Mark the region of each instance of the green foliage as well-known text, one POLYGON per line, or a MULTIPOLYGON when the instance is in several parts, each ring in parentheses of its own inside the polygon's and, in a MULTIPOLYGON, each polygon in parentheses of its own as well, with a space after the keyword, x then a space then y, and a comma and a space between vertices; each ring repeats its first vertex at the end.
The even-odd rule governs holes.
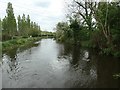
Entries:
POLYGON ((72 20, 70 24, 70 28, 71 28, 73 32, 73 36, 74 40, 75 43, 80 40, 79 35, 80 37, 80 26, 77 20, 77 19, 73 20, 72 20))
POLYGON ((34 38, 22 38, 14 39, 2 42, 2 47, 3 51, 8 50, 9 50, 15 47, 19 47, 23 45, 29 44, 33 42, 41 39, 40 37, 36 37, 34 38))
POLYGON ((117 52, 113 53, 114 57, 120 57, 120 51, 115 51, 117 52))
POLYGON ((80 41, 87 40, 88 40, 88 36, 90 35, 86 34, 87 32, 86 27, 83 27, 82 23, 81 25, 80 25, 78 20, 76 19, 71 19, 70 22, 59 22, 56 27, 56 39, 61 42, 65 42, 70 41, 74 43, 75 44, 80 43, 80 41))
POLYGON ((5 19, 6 19, 7 29, 8 30, 11 37, 15 35, 16 35, 17 29, 16 19, 15 18, 12 6, 12 3, 9 2, 6 10, 7 16, 5 19))
POLYGON ((103 54, 110 55, 112 55, 113 49, 114 48, 105 48, 101 51, 103 51, 103 54))
POLYGON ((54 32, 45 31, 41 31, 40 37, 41 36, 42 37, 46 37, 55 38, 56 33, 54 32))
POLYGON ((61 42, 65 41, 67 38, 71 38, 72 37, 72 33, 70 32, 72 32, 70 28, 69 27, 68 23, 66 22, 59 22, 56 26, 56 39, 61 42))
POLYGON ((2 33, 2 39, 3 41, 7 40, 14 39, 15 36, 19 36, 28 37, 32 36, 35 37, 40 36, 41 32, 40 26, 36 23, 34 21, 34 23, 30 20, 30 16, 28 14, 26 18, 25 14, 24 13, 22 17, 19 15, 17 18, 18 22, 16 24, 16 21, 13 10, 12 5, 13 4, 9 2, 6 10, 7 16, 5 16, 5 17, 2 21, 2 30, 3 28, 2 33))
POLYGON ((120 36, 120 2, 97 2, 99 3, 91 2, 87 2, 89 3, 77 1, 72 1, 74 2, 71 6, 70 4, 72 11, 72 15, 71 12, 68 16, 69 21, 67 22, 59 22, 56 27, 56 38, 58 41, 62 41, 65 42, 68 40, 75 43, 81 42, 82 46, 95 48, 101 51, 102 53, 103 54, 108 55, 112 55, 116 57, 120 57, 120 36), (83 8, 84 12, 80 10, 82 10, 83 8), (72 9, 73 7, 74 9, 74 10, 72 9), (94 18, 94 22, 93 20, 94 18))
POLYGON ((36 37, 40 35, 41 31, 40 26, 34 22, 33 23, 30 19, 30 18, 29 14, 26 19, 25 14, 23 14, 22 19, 19 14, 18 19, 18 31, 19 35, 23 36, 27 36, 27 37, 31 36, 36 37))

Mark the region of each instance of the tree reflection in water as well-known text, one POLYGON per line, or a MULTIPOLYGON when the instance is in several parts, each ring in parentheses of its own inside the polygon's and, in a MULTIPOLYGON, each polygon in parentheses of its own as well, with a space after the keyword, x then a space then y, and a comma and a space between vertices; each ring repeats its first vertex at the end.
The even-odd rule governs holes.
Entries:
POLYGON ((22 68, 20 65, 19 61, 19 57, 18 54, 23 51, 27 50, 30 55, 31 53, 31 47, 37 47, 40 43, 35 44, 37 43, 33 44, 35 43, 28 45, 29 46, 24 46, 19 48, 17 47, 13 48, 13 49, 6 52, 5 52, 3 56, 7 56, 5 57, 8 58, 6 64, 7 62, 8 67, 7 65, 7 70, 6 70, 8 74, 9 72, 9 78, 12 79, 14 78, 14 80, 17 80, 19 76, 17 75, 18 73, 22 68))
POLYGON ((4 86, 2 87, 15 87, 17 84, 19 88, 24 86, 27 87, 42 87, 46 86, 51 87, 59 87, 61 86, 67 88, 90 88, 111 87, 119 87, 119 80, 115 80, 113 77, 113 74, 119 73, 120 69, 120 61, 115 58, 108 57, 106 56, 102 56, 98 55, 98 52, 88 49, 84 48, 79 45, 73 45, 68 43, 60 44, 59 44, 54 41, 50 39, 46 40, 41 41, 41 46, 39 46, 35 48, 26 48, 24 52, 20 52, 23 50, 21 49, 15 49, 7 52, 6 55, 3 55, 5 60, 3 60, 3 71, 4 81, 3 79, 4 86), (49 50, 48 54, 46 57, 46 50, 49 50), (26 62, 27 60, 31 60, 31 62, 26 62), (46 49, 49 45, 50 47, 46 49), (24 80, 26 80, 25 84, 24 80), (16 82, 14 81, 17 80, 16 82))

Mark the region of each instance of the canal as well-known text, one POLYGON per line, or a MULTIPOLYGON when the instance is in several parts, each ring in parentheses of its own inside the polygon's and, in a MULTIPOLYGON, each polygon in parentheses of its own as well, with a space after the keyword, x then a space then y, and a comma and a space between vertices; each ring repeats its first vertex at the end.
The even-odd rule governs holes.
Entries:
POLYGON ((2 87, 5 88, 118 88, 120 83, 119 79, 114 79, 113 75, 120 72, 120 60, 116 59, 117 58, 103 56, 99 56, 97 52, 93 50, 89 50, 85 48, 82 48, 78 45, 76 46, 68 44, 61 44, 56 42, 56 40, 52 39, 43 39, 31 45, 23 48, 14 48, 13 50, 4 52, 2 56, 2 87))

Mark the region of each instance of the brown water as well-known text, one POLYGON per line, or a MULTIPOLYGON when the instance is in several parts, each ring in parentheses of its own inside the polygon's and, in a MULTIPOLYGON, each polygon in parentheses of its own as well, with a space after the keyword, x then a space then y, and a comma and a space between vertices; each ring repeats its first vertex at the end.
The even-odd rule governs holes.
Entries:
POLYGON ((2 87, 5 88, 94 88, 92 87, 99 88, 97 87, 102 88, 102 87, 107 88, 118 88, 120 83, 119 79, 114 79, 112 75, 120 72, 120 60, 114 58, 103 56, 99 56, 96 54, 98 53, 91 50, 86 49, 82 48, 79 46, 75 46, 68 44, 62 44, 56 43, 56 41, 52 39, 43 39, 31 45, 23 48, 16 48, 10 51, 8 51, 4 53, 2 58, 3 62, 2 66, 3 70, 2 75, 2 87))

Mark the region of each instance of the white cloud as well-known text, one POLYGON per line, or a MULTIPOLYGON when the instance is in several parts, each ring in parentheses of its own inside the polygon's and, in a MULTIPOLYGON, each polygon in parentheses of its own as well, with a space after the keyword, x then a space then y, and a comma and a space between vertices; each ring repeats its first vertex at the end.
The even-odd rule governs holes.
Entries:
POLYGON ((57 22, 62 21, 64 18, 64 11, 63 13, 64 5, 64 0, 2 0, 4 1, 0 0, 0 7, 1 5, 0 12, 1 18, 5 18, 4 17, 6 14, 7 3, 10 2, 12 3, 14 10, 15 16, 17 17, 18 15, 22 15, 24 13, 26 15, 28 15, 29 14, 31 18, 31 20, 36 22, 40 25, 42 30, 45 30, 52 31, 55 26, 57 22))

